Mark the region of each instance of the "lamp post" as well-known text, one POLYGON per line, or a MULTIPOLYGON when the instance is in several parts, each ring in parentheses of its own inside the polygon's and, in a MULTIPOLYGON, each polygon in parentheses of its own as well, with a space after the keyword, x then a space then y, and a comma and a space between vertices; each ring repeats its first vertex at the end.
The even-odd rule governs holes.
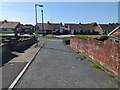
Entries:
POLYGON ((51 19, 52 27, 52 35, 53 33, 53 19, 51 19))
POLYGON ((43 10, 41 10, 42 16, 42 29, 44 32, 44 26, 43 21, 44 23, 43 18, 43 10))
MULTIPOLYGON (((35 17, 36 23, 35 30, 37 33, 37 38, 38 38, 37 25, 37 5, 39 7, 43 7, 43 5, 35 4, 35 17)), ((36 44, 38 47, 38 40, 36 44)))

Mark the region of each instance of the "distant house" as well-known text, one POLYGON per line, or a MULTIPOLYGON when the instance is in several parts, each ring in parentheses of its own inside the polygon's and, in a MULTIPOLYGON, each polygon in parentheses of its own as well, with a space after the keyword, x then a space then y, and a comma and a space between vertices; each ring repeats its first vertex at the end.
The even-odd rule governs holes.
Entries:
POLYGON ((37 25, 38 29, 39 30, 35 31, 41 34, 43 34, 49 32, 51 33, 51 27, 50 29, 47 23, 43 23, 43 27, 42 28, 42 23, 38 23, 37 25))
POLYGON ((44 34, 43 33, 49 34, 56 33, 54 34, 59 33, 60 33, 60 29, 61 25, 60 23, 52 23, 46 22, 48 23, 43 23, 43 29, 42 27, 42 23, 39 23, 37 24, 39 31, 38 33, 44 34))
POLYGON ((64 26, 66 31, 67 29, 69 33, 70 31, 70 34, 98 34, 97 30, 96 32, 95 29, 97 26, 97 24, 96 23, 92 24, 91 23, 89 24, 80 24, 82 23, 76 24, 67 24, 67 22, 64 26))
POLYGON ((107 37, 108 35, 110 39, 115 41, 116 42, 120 43, 120 26, 119 26, 116 28, 107 35, 107 37))
POLYGON ((5 22, 1 21, 0 21, 0 26, 5 22))
POLYGON ((61 29, 62 25, 61 23, 48 23, 48 25, 51 29, 52 33, 56 34, 60 34, 60 31, 62 34, 62 27, 61 29))
POLYGON ((34 28, 33 25, 29 24, 24 24, 26 25, 20 24, 19 29, 20 27, 20 32, 19 30, 20 34, 32 34, 34 32, 34 28))
POLYGON ((110 24, 99 24, 100 29, 99 27, 100 34, 105 35, 109 34, 110 32, 120 25, 120 24, 116 24, 112 23, 114 24, 108 23, 110 24))
POLYGON ((71 34, 81 34, 82 32, 82 30, 80 24, 69 23, 65 23, 64 26, 65 31, 66 31, 71 34))
POLYGON ((98 34, 98 32, 94 29, 97 27, 97 23, 96 25, 94 24, 89 23, 91 24, 82 24, 80 23, 82 31, 82 34, 93 35, 94 34, 98 34))
POLYGON ((3 33, 17 33, 19 29, 20 22, 9 22, 5 20, 4 22, 0 27, 0 32, 3 33))

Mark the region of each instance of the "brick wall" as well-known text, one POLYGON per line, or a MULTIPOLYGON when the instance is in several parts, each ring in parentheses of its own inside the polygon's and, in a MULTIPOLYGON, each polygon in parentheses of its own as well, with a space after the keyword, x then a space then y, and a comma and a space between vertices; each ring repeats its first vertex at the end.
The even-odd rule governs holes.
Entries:
POLYGON ((95 61, 100 64, 107 69, 118 75, 119 73, 120 75, 120 44, 112 41, 110 40, 109 39, 104 41, 105 42, 94 39, 90 38, 79 38, 71 37, 70 42, 70 46, 71 46, 76 49, 79 50, 79 51, 84 53, 90 57, 95 61))
POLYGON ((14 41, 10 43, 5 44, 0 46, 0 56, 1 56, 0 61, 1 63, 2 56, 4 56, 2 55, 7 56, 13 51, 19 50, 27 47, 33 45, 35 41, 34 40, 32 37, 31 39, 29 39, 22 41, 14 41))

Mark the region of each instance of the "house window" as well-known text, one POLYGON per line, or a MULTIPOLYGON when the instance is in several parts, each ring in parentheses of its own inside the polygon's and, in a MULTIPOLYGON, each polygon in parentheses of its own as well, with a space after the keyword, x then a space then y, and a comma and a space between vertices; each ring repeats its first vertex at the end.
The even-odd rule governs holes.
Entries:
POLYGON ((102 34, 107 34, 107 31, 106 30, 102 31, 105 33, 102 34))
POLYGON ((2 32, 13 32, 12 29, 2 29, 2 32))

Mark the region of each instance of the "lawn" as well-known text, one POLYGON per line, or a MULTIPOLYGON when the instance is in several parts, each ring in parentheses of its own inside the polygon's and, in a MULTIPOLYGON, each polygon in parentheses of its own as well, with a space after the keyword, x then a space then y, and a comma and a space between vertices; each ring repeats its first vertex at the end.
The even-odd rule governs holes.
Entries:
POLYGON ((76 35, 73 37, 82 38, 100 38, 104 35, 76 35))
POLYGON ((0 36, 14 36, 14 33, 0 33, 0 36))
POLYGON ((33 34, 35 37, 44 35, 42 34, 33 34))
MULTIPOLYGON (((51 37, 55 35, 53 34, 45 34, 45 36, 51 37)), ((43 34, 34 34, 35 37, 39 36, 43 36, 43 34)))
POLYGON ((47 34, 46 36, 50 37, 55 36, 54 34, 47 34))

